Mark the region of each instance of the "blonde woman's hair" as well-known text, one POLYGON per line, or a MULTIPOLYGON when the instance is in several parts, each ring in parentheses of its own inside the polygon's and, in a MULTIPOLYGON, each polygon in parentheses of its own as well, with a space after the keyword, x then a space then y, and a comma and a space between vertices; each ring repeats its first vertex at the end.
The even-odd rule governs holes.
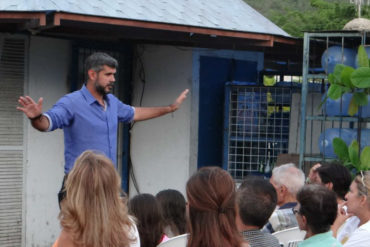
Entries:
POLYGON ((370 171, 361 171, 360 174, 355 177, 354 181, 357 185, 358 191, 359 191, 359 195, 363 195, 367 196, 367 201, 369 209, 370 207, 370 171))
POLYGON ((83 247, 126 247, 135 240, 129 233, 134 226, 128 215, 127 207, 120 196, 121 189, 120 184, 120 178, 115 169, 111 160, 101 154, 96 153, 92 151, 86 151, 79 156, 67 178, 65 187, 66 191, 66 196, 61 205, 61 210, 59 217, 63 228, 72 238, 77 245, 83 247))

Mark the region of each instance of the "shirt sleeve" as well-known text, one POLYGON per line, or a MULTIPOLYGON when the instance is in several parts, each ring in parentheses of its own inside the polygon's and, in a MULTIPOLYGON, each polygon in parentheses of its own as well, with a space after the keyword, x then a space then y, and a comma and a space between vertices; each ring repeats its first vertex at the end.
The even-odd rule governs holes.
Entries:
POLYGON ((118 101, 118 107, 117 105, 118 115, 118 119, 120 122, 124 122, 127 123, 132 122, 134 118, 135 108, 131 106, 125 104, 120 101, 118 101))
POLYGON ((69 125, 73 118, 72 105, 71 107, 70 98, 69 100, 67 96, 64 96, 50 109, 43 115, 47 116, 50 122, 50 125, 48 131, 52 131, 58 128, 62 128, 69 125))

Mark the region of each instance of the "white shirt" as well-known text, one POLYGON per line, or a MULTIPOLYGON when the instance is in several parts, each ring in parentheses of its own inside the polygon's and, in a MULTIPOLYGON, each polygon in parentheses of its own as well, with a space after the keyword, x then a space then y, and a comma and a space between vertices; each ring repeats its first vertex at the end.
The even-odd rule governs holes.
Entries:
POLYGON ((370 245, 370 221, 368 221, 368 222, 362 225, 353 232, 350 236, 348 240, 343 246, 346 247, 369 247, 370 245))
POLYGON ((136 225, 132 218, 130 217, 131 222, 132 220, 132 226, 129 231, 129 237, 132 238, 132 237, 136 239, 136 241, 132 242, 130 245, 130 247, 140 247, 141 244, 140 241, 139 233, 136 225))
POLYGON ((345 244, 348 240, 352 233, 357 229, 360 222, 360 220, 357 216, 353 216, 349 218, 342 225, 338 230, 336 239, 343 244, 345 244))

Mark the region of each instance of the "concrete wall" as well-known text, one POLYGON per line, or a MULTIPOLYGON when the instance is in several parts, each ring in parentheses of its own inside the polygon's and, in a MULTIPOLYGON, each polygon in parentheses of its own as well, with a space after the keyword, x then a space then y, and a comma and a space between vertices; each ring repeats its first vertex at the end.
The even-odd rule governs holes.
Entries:
MULTIPOLYGON (((26 246, 39 247, 50 247, 59 234, 60 230, 58 216, 59 210, 57 199, 57 194, 61 185, 63 174, 64 156, 63 134, 60 129, 50 133, 42 133, 33 129, 30 124, 26 124, 26 141, 25 198, 25 220, 26 246)), ((25 93, 29 95, 36 101, 40 96, 44 98, 43 110, 45 111, 51 107, 57 100, 67 92, 67 81, 68 67, 70 63, 70 45, 68 41, 47 38, 31 37, 29 51, 29 56, 28 81, 26 82, 25 93)))
MULTIPOLYGON (((158 118, 141 122, 135 123, 131 133, 131 155, 134 171, 140 192, 145 192, 155 194, 161 190, 170 188, 185 192, 185 184, 189 176, 190 131, 191 109, 191 96, 192 90, 179 110, 174 113, 158 118)), ((138 47, 142 54, 141 59, 143 63, 146 78, 146 82, 142 105, 145 106, 158 106, 167 105, 173 102, 176 97, 187 87, 191 90, 192 82, 192 49, 186 48, 179 48, 167 46, 158 46, 147 45, 138 47)), ((137 77, 140 67, 137 66, 134 81, 134 105, 138 106, 143 85, 138 76, 137 77)), ((130 196, 137 193, 130 178, 130 196)))

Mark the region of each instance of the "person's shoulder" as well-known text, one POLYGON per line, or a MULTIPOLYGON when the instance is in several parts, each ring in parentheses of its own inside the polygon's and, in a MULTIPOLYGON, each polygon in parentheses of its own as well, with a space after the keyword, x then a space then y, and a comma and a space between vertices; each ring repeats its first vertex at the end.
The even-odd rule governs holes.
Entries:
POLYGON ((67 231, 63 230, 62 231, 58 240, 58 247, 78 247, 74 242, 71 235, 67 231))
POLYGON ((61 97, 58 101, 59 103, 63 103, 65 104, 70 103, 77 100, 81 99, 82 95, 83 94, 79 91, 81 90, 78 90, 70 93, 68 93, 61 97))
POLYGON ((105 96, 109 99, 119 100, 114 94, 110 93, 109 93, 105 96))
POLYGON ((250 247, 250 245, 246 242, 242 242, 240 246, 241 247, 250 247))
MULTIPOLYGON (((368 222, 359 227, 359 229, 366 231, 370 233, 370 219, 368 222)), ((370 238, 370 235, 369 236, 370 238)))
POLYGON ((274 241, 278 242, 278 239, 270 233, 264 232, 261 231, 263 235, 263 237, 272 241, 274 241))

